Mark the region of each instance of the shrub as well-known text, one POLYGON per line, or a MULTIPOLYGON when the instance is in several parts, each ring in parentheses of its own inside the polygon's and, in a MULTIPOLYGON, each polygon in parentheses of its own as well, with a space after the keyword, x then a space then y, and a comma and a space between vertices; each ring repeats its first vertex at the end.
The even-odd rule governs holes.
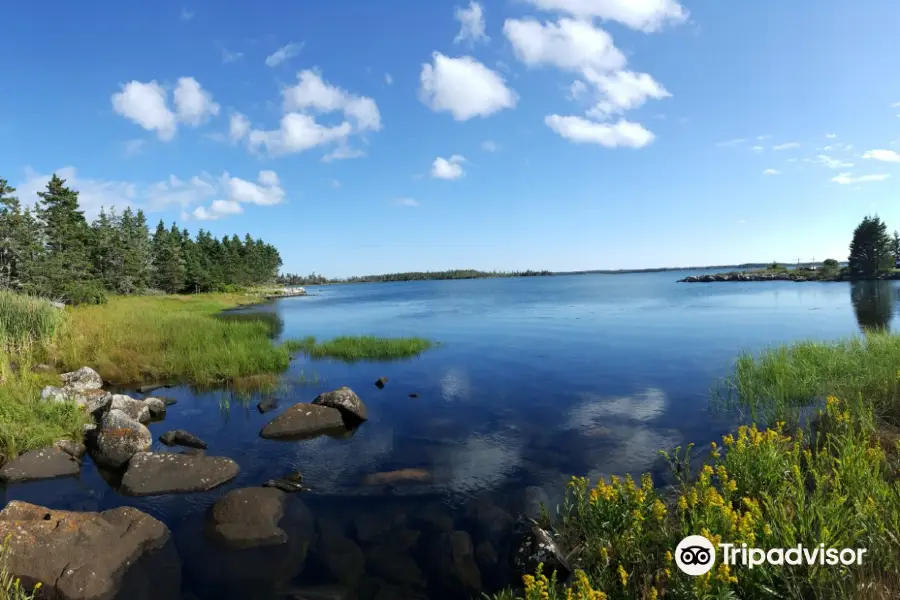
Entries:
POLYGON ((62 293, 62 297, 65 302, 75 305, 83 304, 96 305, 101 305, 107 303, 107 292, 99 281, 75 281, 66 284, 63 288, 62 293))

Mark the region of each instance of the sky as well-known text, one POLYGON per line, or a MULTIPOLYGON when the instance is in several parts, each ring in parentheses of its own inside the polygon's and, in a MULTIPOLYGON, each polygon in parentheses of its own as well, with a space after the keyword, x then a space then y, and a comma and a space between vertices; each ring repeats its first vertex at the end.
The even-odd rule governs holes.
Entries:
POLYGON ((5 6, 6 29, 0 39, 0 172, 29 204, 54 171, 78 191, 88 219, 104 207, 144 209, 152 226, 160 219, 218 235, 250 233, 279 247, 286 272, 317 272, 330 276, 453 268, 574 270, 677 266, 845 258, 853 228, 864 215, 878 213, 891 229, 900 227, 900 39, 896 35, 900 4, 894 0, 754 0, 679 0, 271 1, 158 0, 154 3, 34 1, 5 6))

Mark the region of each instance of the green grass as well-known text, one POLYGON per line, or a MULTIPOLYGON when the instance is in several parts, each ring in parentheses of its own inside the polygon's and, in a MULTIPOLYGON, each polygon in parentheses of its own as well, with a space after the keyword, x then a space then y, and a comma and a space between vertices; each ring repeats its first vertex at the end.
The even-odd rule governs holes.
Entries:
POLYGON ((417 337, 401 338, 383 338, 372 336, 341 336, 325 342, 317 342, 314 337, 308 337, 304 339, 287 341, 285 345, 292 350, 304 352, 313 358, 333 358, 348 362, 353 362, 366 360, 375 361, 388 361, 414 357, 429 349, 434 345, 431 341, 417 337))
POLYGON ((0 291, 0 345, 9 353, 17 348, 39 344, 44 344, 52 340, 65 321, 65 313, 61 310, 53 307, 46 301, 38 298, 16 294, 6 291, 0 291))

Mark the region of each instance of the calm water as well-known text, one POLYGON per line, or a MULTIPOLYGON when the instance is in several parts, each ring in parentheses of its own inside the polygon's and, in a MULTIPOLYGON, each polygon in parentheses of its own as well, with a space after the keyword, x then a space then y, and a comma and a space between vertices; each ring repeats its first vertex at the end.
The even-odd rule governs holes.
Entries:
MULTIPOLYGON (((241 561, 235 568, 209 568, 210 554, 197 533, 204 509, 230 488, 254 485, 297 469, 314 490, 301 498, 317 517, 335 518, 353 537, 354 520, 413 515, 424 506, 445 512, 478 543, 487 537, 477 507, 489 505, 513 514, 520 509, 523 488, 541 485, 553 503, 559 499, 568 476, 661 472, 657 451, 690 441, 707 442, 732 427, 735 417, 710 410, 710 390, 729 370, 738 353, 798 339, 835 339, 857 333, 861 325, 889 327, 899 291, 889 282, 854 287, 844 283, 747 283, 675 284, 685 273, 668 273, 350 285, 308 288, 309 297, 286 299, 247 311, 276 322, 282 338, 312 335, 322 339, 344 334, 417 335, 440 341, 440 346, 417 359, 385 364, 295 360, 278 395, 280 410, 345 384, 355 390, 368 405, 370 419, 349 439, 322 438, 300 442, 263 441, 257 433, 277 412, 264 415, 226 392, 198 394, 184 387, 164 391, 178 401, 164 422, 150 425, 155 438, 168 429, 185 428, 209 442, 209 454, 233 457, 243 469, 237 481, 209 493, 136 499, 121 496, 109 487, 87 458, 81 478, 12 486, 4 492, 5 500, 20 499, 62 509, 101 510, 125 504, 143 509, 171 525, 184 563, 184 586, 199 597, 229 597, 217 584, 235 593, 235 582, 261 577, 270 583, 292 569, 241 561), (425 470, 432 479, 388 488, 362 485, 366 474, 405 468, 425 470), (390 380, 382 391, 373 382, 382 375, 390 380)), ((313 548, 297 583, 331 580, 313 548)), ((391 576, 369 566, 360 586, 371 591, 391 576)), ((502 568, 481 567, 486 586, 503 582, 502 568)), ((432 583, 432 597, 439 597, 440 582, 420 559, 419 566, 432 583)), ((423 557, 426 535, 408 553, 423 557)))

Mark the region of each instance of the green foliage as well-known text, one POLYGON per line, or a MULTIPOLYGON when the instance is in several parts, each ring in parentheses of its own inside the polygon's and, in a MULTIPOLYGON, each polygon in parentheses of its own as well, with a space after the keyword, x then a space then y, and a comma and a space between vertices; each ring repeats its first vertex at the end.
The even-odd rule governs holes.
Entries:
POLYGON ((878 216, 866 216, 855 229, 850 246, 849 265, 851 275, 856 278, 870 278, 875 276, 882 270, 892 266, 893 258, 891 251, 891 240, 888 235, 886 226, 878 216))
POLYGON ((0 353, 12 352, 20 349, 50 343, 65 322, 65 312, 52 306, 45 300, 0 290, 0 353))
POLYGON ((767 266, 766 269, 767 272, 786 272, 788 268, 784 265, 780 264, 776 262, 773 262, 767 266))
POLYGON ((20 579, 9 572, 8 565, 8 544, 11 533, 3 542, 0 546, 0 600, 35 600, 39 590, 42 586, 41 582, 36 583, 30 592, 26 592, 25 588, 20 579))
POLYGON ((823 267, 827 269, 838 269, 840 266, 838 260, 828 258, 823 261, 823 267))
POLYGON ((285 347, 292 351, 301 351, 315 358, 334 358, 348 362, 353 362, 366 360, 377 361, 385 361, 396 360, 417 356, 434 346, 431 341, 417 337, 405 338, 381 338, 373 336, 341 336, 325 342, 317 342, 314 337, 308 337, 302 340, 292 340, 285 342, 285 347))
POLYGON ((275 281, 282 285, 316 285, 328 283, 359 283, 434 280, 477 279, 514 277, 549 276, 555 274, 549 271, 525 271, 503 272, 496 271, 488 272, 469 269, 457 269, 455 270, 420 272, 409 272, 373 275, 356 276, 345 279, 330 279, 315 273, 305 276, 290 273, 279 276, 275 281))
POLYGON ((107 294, 101 282, 93 280, 76 281, 65 283, 59 292, 61 299, 67 303, 73 305, 86 304, 105 304, 107 301, 107 294))

